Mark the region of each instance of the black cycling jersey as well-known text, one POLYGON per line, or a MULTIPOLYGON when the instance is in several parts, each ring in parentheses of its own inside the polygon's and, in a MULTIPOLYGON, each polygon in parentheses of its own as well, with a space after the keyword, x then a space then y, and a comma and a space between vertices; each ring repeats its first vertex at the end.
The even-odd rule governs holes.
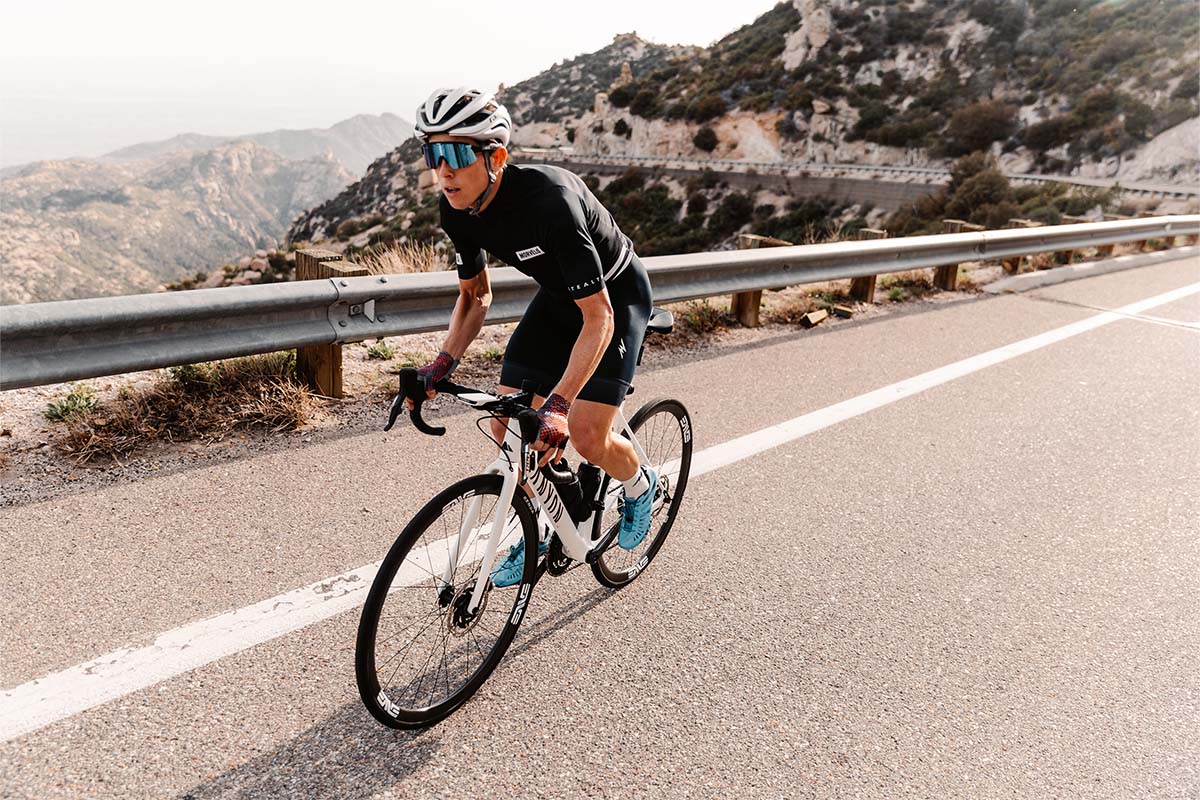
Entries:
POLYGON ((459 278, 466 280, 479 274, 487 266, 484 250, 536 280, 541 287, 556 295, 578 299, 594 294, 627 268, 634 257, 631 242, 619 229, 610 212, 595 197, 579 177, 560 167, 542 166, 506 166, 493 200, 478 216, 453 209, 443 195, 440 200, 441 226, 454 244, 459 278))

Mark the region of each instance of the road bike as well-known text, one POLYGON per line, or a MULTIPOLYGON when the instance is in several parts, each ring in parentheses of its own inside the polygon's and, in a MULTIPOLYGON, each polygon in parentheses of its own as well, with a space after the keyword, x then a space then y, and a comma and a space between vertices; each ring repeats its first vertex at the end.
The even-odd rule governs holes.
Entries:
MULTIPOLYGON (((356 641, 356 679, 363 702, 377 721, 395 728, 422 728, 442 721, 475 693, 501 660, 526 614, 533 589, 543 574, 559 575, 587 564, 600 584, 619 590, 641 574, 660 550, 679 511, 689 475, 693 447, 692 424, 686 408, 676 399, 655 399, 643 405, 628 421, 619 407, 612 429, 629 440, 641 461, 659 472, 650 532, 640 545, 629 552, 615 545, 623 497, 621 483, 585 461, 574 471, 564 460, 537 468, 540 453, 531 448, 539 428, 531 388, 500 396, 443 380, 434 389, 484 414, 477 425, 492 417, 507 421, 498 456, 482 473, 460 480, 437 494, 409 522, 383 559, 364 605, 356 641), (501 588, 492 581, 492 568, 520 541, 526 555, 519 582, 501 588)), ((426 391, 414 369, 400 371, 400 392, 392 402, 388 431, 410 397, 412 423, 425 434, 442 435, 446 430, 428 425, 420 412, 426 391)), ((670 311, 655 308, 646 333, 668 333, 674 324, 670 311)))

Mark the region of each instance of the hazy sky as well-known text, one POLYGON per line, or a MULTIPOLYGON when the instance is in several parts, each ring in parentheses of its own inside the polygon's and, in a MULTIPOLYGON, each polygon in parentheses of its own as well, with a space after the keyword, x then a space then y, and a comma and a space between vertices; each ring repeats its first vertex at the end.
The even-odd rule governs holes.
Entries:
POLYGON ((708 4, 670 0, 527 0, 504 4, 474 0, 375 3, 352 0, 269 2, 214 0, 196 3, 53 0, 0 0, 0 167, 40 159, 98 155, 123 146, 170 137, 178 133, 239 134, 282 128, 326 127, 353 114, 391 112, 411 121, 413 108, 437 85, 516 83, 560 61, 604 47, 618 33, 633 31, 657 43, 708 44, 776 5, 774 0, 708 4))

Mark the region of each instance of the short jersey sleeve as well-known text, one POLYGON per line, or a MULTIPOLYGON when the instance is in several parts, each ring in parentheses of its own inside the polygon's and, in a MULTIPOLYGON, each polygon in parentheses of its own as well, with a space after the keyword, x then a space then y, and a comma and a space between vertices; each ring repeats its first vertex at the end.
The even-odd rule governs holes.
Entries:
POLYGON ((590 234, 585 211, 580 198, 570 190, 551 193, 542 217, 547 225, 543 236, 551 255, 559 265, 569 295, 575 300, 597 293, 604 288, 603 272, 601 259, 590 234))
POLYGON ((446 202, 443 198, 439 204, 440 218, 440 224, 446 234, 451 240, 455 250, 454 263, 460 280, 467 280, 475 277, 481 273, 486 266, 486 256, 478 245, 473 242, 470 237, 458 224, 452 213, 447 213, 446 202))

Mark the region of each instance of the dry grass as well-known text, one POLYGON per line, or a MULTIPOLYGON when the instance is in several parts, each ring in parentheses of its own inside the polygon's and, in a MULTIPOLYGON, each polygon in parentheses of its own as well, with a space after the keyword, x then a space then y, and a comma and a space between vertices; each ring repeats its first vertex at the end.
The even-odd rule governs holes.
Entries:
POLYGON ((805 293, 791 298, 769 310, 764 316, 766 322, 796 325, 801 324, 801 318, 810 312, 825 306, 815 296, 805 293))
POLYGON ((356 259, 357 265, 368 270, 369 274, 375 275, 441 271, 447 268, 445 256, 438 254, 432 245, 414 242, 396 243, 384 249, 365 253, 356 259))
POLYGON ((932 279, 933 269, 919 269, 879 276, 878 287, 888 292, 889 299, 895 302, 899 300, 920 297, 934 290, 932 279))
POLYGON ((674 308, 674 313, 677 323, 687 331, 694 334, 708 334, 725 330, 731 322, 731 315, 726 311, 712 305, 706 300, 690 301, 681 307, 674 308))
POLYGON ((56 443, 59 449, 81 463, 107 459, 118 461, 153 443, 219 439, 237 427, 262 427, 275 432, 299 428, 310 419, 318 401, 294 376, 294 355, 288 352, 171 368, 149 388, 133 390, 123 389, 114 399, 102 402, 93 410, 73 416, 65 422, 66 428, 56 443))

